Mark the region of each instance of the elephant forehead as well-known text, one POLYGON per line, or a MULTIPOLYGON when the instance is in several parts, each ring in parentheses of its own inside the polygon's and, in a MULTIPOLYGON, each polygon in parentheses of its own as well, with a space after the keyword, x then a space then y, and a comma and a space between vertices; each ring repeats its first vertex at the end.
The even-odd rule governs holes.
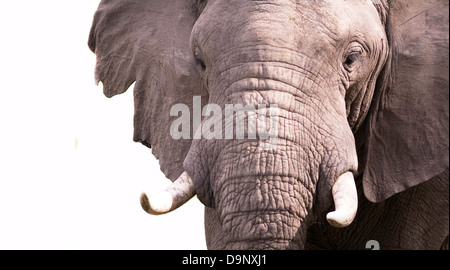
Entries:
POLYGON ((248 1, 236 0, 222 1, 216 0, 211 2, 199 24, 201 31, 196 32, 197 41, 202 45, 212 46, 217 51, 226 50, 235 46, 252 46, 253 42, 264 42, 269 45, 296 50, 301 49, 305 51, 330 51, 326 49, 332 45, 329 49, 333 49, 336 45, 355 36, 363 38, 372 36, 374 32, 383 33, 377 10, 371 0, 336 0, 332 1, 320 0, 313 1, 309 0, 282 0, 248 1), (221 44, 227 44, 226 48, 222 48, 221 44))
POLYGON ((296 9, 299 15, 297 21, 301 24, 308 21, 313 29, 318 27, 327 29, 335 38, 348 38, 355 30, 372 32, 382 30, 382 28, 379 28, 380 20, 378 12, 375 6, 380 0, 319 0, 315 1, 304 0, 296 2, 296 9))

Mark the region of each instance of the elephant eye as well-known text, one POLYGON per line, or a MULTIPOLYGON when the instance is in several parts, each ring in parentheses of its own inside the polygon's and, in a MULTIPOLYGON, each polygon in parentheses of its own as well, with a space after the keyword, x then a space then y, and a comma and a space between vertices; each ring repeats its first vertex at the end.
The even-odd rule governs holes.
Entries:
POLYGON ((196 59, 196 64, 203 70, 201 71, 205 71, 206 70, 206 66, 202 60, 197 58, 196 59))
POLYGON ((358 44, 359 45, 352 45, 349 49, 344 59, 343 65, 348 72, 350 72, 354 69, 356 65, 361 59, 364 51, 362 47, 358 44))
POLYGON ((360 58, 361 54, 359 53, 350 53, 352 54, 348 55, 345 61, 345 65, 350 66, 360 58))
POLYGON ((196 65, 200 67, 202 71, 204 71, 206 70, 206 66, 203 60, 202 61, 202 56, 201 52, 199 48, 195 48, 194 53, 196 64, 196 65))

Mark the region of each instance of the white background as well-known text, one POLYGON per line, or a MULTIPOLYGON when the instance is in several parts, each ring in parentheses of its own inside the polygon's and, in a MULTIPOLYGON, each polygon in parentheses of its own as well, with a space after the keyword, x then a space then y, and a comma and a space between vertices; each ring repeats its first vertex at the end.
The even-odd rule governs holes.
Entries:
POLYGON ((155 217, 147 214, 140 208, 139 197, 142 190, 159 191, 169 183, 160 171, 158 163, 153 156, 150 149, 132 141, 133 125, 133 109, 132 90, 111 99, 104 97, 100 88, 94 84, 95 55, 88 49, 87 40, 92 18, 99 1, 89 0, 45 0, 39 1, 5 1, 0 8, 0 243, 0 249, 205 249, 203 221, 203 205, 195 198, 171 214, 155 217))

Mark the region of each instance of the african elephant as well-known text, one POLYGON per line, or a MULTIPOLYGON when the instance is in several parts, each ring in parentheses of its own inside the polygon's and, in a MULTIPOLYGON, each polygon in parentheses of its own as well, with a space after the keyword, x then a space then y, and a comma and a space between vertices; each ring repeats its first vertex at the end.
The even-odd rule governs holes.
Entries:
POLYGON ((134 140, 148 146, 159 160, 161 169, 173 183, 167 190, 152 196, 141 195, 141 206, 152 215, 173 211, 195 195, 205 206, 205 230, 208 249, 365 249, 367 243, 377 242, 381 249, 439 249, 448 242, 449 226, 448 177, 449 157, 449 71, 448 0, 417 1, 397 0, 261 0, 135 0, 102 0, 94 17, 88 44, 97 57, 96 82, 102 81, 104 94, 109 97, 122 93, 134 82, 134 140), (269 142, 267 136, 256 136, 250 125, 256 118, 258 126, 273 119, 272 137, 277 143, 269 142), (179 136, 170 136, 186 127, 173 125, 181 116, 173 107, 182 103, 190 114, 183 116, 190 128, 179 136), (229 104, 242 106, 231 113, 231 121, 211 124, 215 112, 226 111, 229 104), (239 124, 238 115, 242 111, 245 124, 242 137, 223 133, 239 124), (203 136, 198 131, 212 126, 219 136, 203 136), (199 114, 197 103, 215 105, 199 114), (268 108, 264 110, 246 110, 252 106, 268 108))

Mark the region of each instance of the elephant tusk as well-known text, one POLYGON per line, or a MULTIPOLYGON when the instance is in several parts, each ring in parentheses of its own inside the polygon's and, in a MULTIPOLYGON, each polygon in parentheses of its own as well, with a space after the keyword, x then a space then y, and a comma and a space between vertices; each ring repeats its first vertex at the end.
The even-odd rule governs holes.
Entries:
POLYGON ((355 217, 357 211, 358 203, 357 193, 356 186, 354 180, 353 173, 347 171, 338 178, 333 186, 332 191, 335 207, 335 211, 328 213, 326 217, 328 221, 331 225, 335 227, 342 228, 347 226, 351 224, 355 217))
POLYGON ((157 194, 150 196, 144 193, 141 194, 140 201, 142 208, 148 213, 154 215, 159 215, 167 213, 172 211, 176 209, 191 199, 195 194, 194 184, 192 180, 185 171, 182 175, 167 188, 163 191, 157 194))

